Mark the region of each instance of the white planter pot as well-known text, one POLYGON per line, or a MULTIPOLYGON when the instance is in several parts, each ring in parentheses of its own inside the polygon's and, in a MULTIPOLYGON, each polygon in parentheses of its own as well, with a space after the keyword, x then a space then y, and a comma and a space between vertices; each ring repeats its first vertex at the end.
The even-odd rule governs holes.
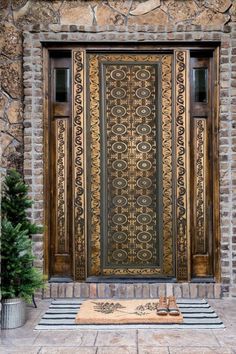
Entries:
POLYGON ((24 325, 26 321, 26 306, 25 301, 19 298, 14 298, 12 299, 2 299, 2 305, 1 324, 1 328, 4 329, 11 329, 19 327, 24 325))

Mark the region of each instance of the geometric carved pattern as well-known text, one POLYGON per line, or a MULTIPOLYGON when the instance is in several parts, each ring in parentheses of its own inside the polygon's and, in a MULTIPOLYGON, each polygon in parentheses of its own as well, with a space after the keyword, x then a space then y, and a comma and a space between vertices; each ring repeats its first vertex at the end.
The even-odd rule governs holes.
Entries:
POLYGON ((68 134, 67 127, 67 119, 60 119, 56 121, 56 140, 55 138, 56 146, 56 194, 57 192, 56 201, 56 216, 57 220, 56 225, 56 233, 55 231, 56 239, 55 251, 57 254, 61 254, 69 252, 69 249, 67 233, 68 233, 67 226, 67 182, 68 178, 67 173, 67 138, 68 134))
POLYGON ((73 97, 73 144, 72 142, 73 150, 73 187, 73 207, 74 213, 73 217, 74 235, 74 245, 75 249, 74 253, 75 259, 74 263, 75 265, 75 280, 84 280, 86 277, 86 255, 85 222, 85 207, 84 164, 84 141, 83 137, 84 131, 84 87, 85 89, 84 80, 84 51, 73 51, 73 86, 74 90, 73 97))
POLYGON ((126 268, 131 267, 159 266, 159 254, 160 250, 156 210, 157 212, 158 190, 157 186, 156 141, 157 110, 156 103, 157 91, 156 86, 158 69, 156 64, 137 64, 133 62, 129 64, 104 64, 103 71, 106 85, 104 94, 105 98, 104 103, 105 107, 102 115, 104 120, 104 130, 101 134, 106 142, 106 151, 102 151, 102 159, 106 160, 104 167, 107 173, 107 186, 105 196, 107 193, 107 206, 104 212, 106 226, 104 234, 104 257, 106 257, 106 267, 126 268), (137 184, 137 180, 142 179, 144 183, 147 178, 151 181, 151 186, 140 188, 137 184), (147 132, 145 135, 145 127, 140 135, 140 131, 145 123, 147 132), (120 237, 124 239, 120 243, 120 237))
POLYGON ((199 254, 206 254, 206 228, 207 224, 206 211, 206 207, 205 203, 206 199, 206 166, 205 168, 207 152, 206 151, 207 147, 206 138, 206 119, 194 118, 194 142, 196 147, 195 150, 194 168, 195 172, 196 203, 194 216, 195 220, 195 246, 194 253, 199 254))
POLYGON ((173 202, 172 179, 172 138, 172 91, 171 83, 172 55, 132 55, 118 54, 104 55, 92 54, 88 56, 89 74, 89 105, 90 121, 89 125, 91 150, 90 155, 91 180, 90 219, 90 275, 97 275, 132 275, 173 275, 173 229, 172 206, 173 202), (106 117, 100 122, 101 108, 104 102, 104 94, 107 99, 104 112, 106 117), (104 194, 99 187, 107 182, 107 198, 104 203, 104 194), (159 76, 159 96, 153 83, 157 81, 159 76), (104 245, 104 222, 108 223, 105 227, 108 235, 104 245), (101 97, 101 82, 106 82, 106 86, 101 97), (106 135, 104 151, 104 141, 100 141, 104 129, 106 135), (163 267, 159 267, 159 253, 163 259, 163 267), (104 66, 102 72, 104 76, 101 81, 100 65, 104 66), (161 63, 161 69, 157 75, 157 63, 161 63), (101 265, 101 258, 105 258, 107 264, 101 265), (104 210, 108 217, 101 222, 104 217, 104 210), (131 74, 132 80, 126 80, 131 74), (160 108, 159 117, 156 108, 160 108), (154 101, 159 106, 154 108, 154 101), (155 131, 158 125, 158 135, 155 131), (157 188, 157 173, 159 184, 157 188), (106 160, 104 166, 104 158, 106 154, 106 160), (156 205, 158 198, 160 204, 156 205), (102 252, 101 242, 104 246, 102 252))
POLYGON ((186 69, 186 51, 176 51, 175 54, 175 106, 176 146, 176 229, 177 257, 177 280, 188 280, 188 226, 187 222, 188 218, 187 213, 187 154, 186 148, 187 142, 187 125, 186 121, 187 117, 186 102, 186 76, 187 78, 186 69))

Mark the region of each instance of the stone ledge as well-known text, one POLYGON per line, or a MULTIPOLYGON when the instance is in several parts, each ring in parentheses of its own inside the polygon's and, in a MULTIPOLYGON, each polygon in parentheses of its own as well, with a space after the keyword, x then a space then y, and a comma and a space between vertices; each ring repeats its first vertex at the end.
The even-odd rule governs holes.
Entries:
POLYGON ((40 24, 34 25, 28 25, 24 26, 23 31, 23 35, 25 38, 28 37, 29 33, 50 32, 58 33, 61 32, 65 33, 70 32, 83 32, 92 33, 111 32, 115 33, 120 32, 129 33, 142 32, 146 34, 155 33, 183 32, 200 32, 198 31, 207 32, 212 32, 212 31, 228 33, 231 32, 231 27, 233 26, 227 25, 166 25, 168 26, 162 25, 139 25, 117 26, 113 25, 99 26, 83 26, 74 24, 68 25, 48 24, 50 25, 40 24))
POLYGON ((168 296, 173 295, 179 298, 195 298, 218 299, 222 298, 224 294, 223 293, 222 285, 213 283, 81 283, 75 282, 73 283, 47 283, 43 291, 42 296, 44 299, 65 297, 69 298, 73 297, 78 298, 121 298, 125 299, 132 298, 156 298, 160 296, 168 296))

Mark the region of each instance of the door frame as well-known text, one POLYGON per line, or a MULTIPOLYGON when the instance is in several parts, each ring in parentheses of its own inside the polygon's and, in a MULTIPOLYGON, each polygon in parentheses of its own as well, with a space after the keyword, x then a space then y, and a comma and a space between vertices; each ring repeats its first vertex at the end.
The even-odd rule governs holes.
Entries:
MULTIPOLYGON (((83 46, 79 43, 68 44, 58 43, 44 43, 43 52, 43 64, 44 106, 44 213, 45 217, 44 270, 45 274, 49 277, 49 252, 50 242, 49 221, 50 217, 49 182, 49 138, 48 134, 49 108, 49 81, 48 77, 49 59, 49 52, 55 50, 68 50, 75 51, 82 47, 91 51, 98 51, 100 52, 110 50, 114 52, 126 52, 132 50, 156 52, 181 52, 188 53, 192 50, 201 50, 206 49, 213 51, 213 59, 216 73, 214 89, 213 130, 212 142, 213 158, 213 214, 214 246, 215 252, 214 263, 215 281, 220 282, 220 238, 219 215, 219 161, 218 140, 219 114, 218 110, 219 104, 219 47, 215 44, 208 44, 204 46, 194 45, 183 46, 183 44, 170 43, 170 45, 158 43, 128 43, 122 44, 118 42, 107 45, 103 43, 83 43, 83 46)), ((74 267, 74 279, 80 281, 85 281, 87 278, 87 252, 86 237, 84 236, 80 240, 79 249, 73 251, 78 264, 74 267)), ((191 259, 189 225, 189 220, 187 226, 186 238, 187 246, 185 249, 188 255, 184 262, 184 270, 177 269, 177 281, 191 281, 191 259)), ((86 233, 86 197, 85 194, 80 195, 80 200, 74 215, 78 214, 81 221, 74 226, 74 234, 84 232, 86 233), (81 201, 85 208, 81 210, 81 201)), ((189 98, 186 96, 186 103, 187 109, 185 118, 187 131, 186 148, 190 145, 188 120, 189 114, 189 98)), ((74 155, 76 148, 80 161, 80 168, 86 170, 86 159, 82 159, 80 153, 82 146, 79 145, 74 147, 74 155)), ((79 102, 82 98, 79 85, 84 84, 85 77, 79 74, 77 85, 77 93, 79 102)), ((186 92, 188 92, 189 77, 188 70, 189 66, 188 61, 189 54, 186 54, 186 92)), ((80 57, 77 64, 74 67, 74 74, 78 75, 80 69, 83 64, 80 57)), ((187 180, 186 184, 187 190, 185 203, 189 204, 189 183, 187 180)), ((73 108, 73 117, 75 117, 76 112, 79 108, 75 104, 73 108)), ((187 156, 186 162, 186 168, 189 169, 189 156, 187 156)), ((75 126, 82 128, 79 122, 75 122, 75 126)), ((85 183, 86 175, 79 183, 85 183)), ((182 254, 179 259, 183 260, 186 255, 182 254)), ((175 92, 175 99, 178 94, 178 87, 175 92)), ((176 77, 178 68, 176 67, 175 77, 176 77)), ((73 176, 74 180, 79 176, 73 176)), ((73 193, 76 193, 76 185, 73 193)), ((81 137, 77 137, 81 142, 81 137)), ((104 277, 100 280, 104 281, 104 277)), ((74 89, 76 90, 76 84, 74 89)), ((178 257, 176 263, 178 262, 178 257)))

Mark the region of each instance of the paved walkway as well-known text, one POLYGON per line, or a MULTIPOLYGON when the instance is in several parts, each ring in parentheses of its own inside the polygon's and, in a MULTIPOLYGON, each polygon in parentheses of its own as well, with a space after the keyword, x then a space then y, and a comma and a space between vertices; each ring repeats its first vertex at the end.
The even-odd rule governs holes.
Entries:
POLYGON ((219 316, 224 322, 226 329, 212 330, 118 330, 94 330, 48 331, 37 331, 33 330, 39 319, 48 306, 50 301, 41 301, 38 305, 38 309, 28 307, 28 320, 24 327, 13 330, 3 330, 1 334, 0 353, 8 354, 12 353, 23 354, 35 353, 46 354, 236 354, 236 299, 234 300, 211 300, 209 302, 214 308, 219 316))

